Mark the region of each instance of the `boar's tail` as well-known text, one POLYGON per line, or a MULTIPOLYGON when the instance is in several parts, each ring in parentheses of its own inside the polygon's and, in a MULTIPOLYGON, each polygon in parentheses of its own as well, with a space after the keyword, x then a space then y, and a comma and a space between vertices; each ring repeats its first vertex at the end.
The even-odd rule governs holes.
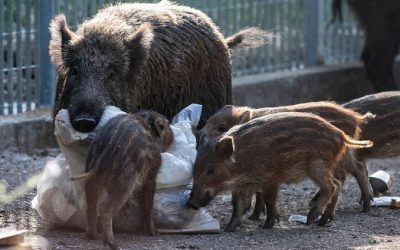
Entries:
POLYGON ((357 149, 358 148, 369 148, 373 146, 373 142, 369 140, 356 140, 352 139, 348 136, 345 136, 345 143, 346 143, 348 147, 357 149))
POLYGON ((89 172, 79 175, 68 178, 69 181, 75 181, 79 180, 86 179, 92 176, 93 174, 92 172, 89 172))
POLYGON ((271 38, 273 37, 272 33, 267 32, 259 28, 255 27, 251 27, 240 31, 225 39, 229 49, 233 49, 245 47, 258 47, 266 44, 270 42, 271 38))

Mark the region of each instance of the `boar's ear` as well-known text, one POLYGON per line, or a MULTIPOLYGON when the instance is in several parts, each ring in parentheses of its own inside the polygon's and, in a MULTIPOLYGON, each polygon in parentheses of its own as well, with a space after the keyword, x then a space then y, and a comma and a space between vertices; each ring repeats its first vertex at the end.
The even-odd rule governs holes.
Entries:
POLYGON ((240 117, 240 124, 245 123, 249 121, 250 121, 251 117, 251 112, 248 110, 247 110, 241 114, 240 117))
POLYGON ((50 24, 50 28, 51 38, 49 45, 49 52, 51 59, 52 63, 56 66, 58 72, 62 74, 66 72, 64 71, 66 70, 64 61, 66 52, 66 47, 69 43, 74 34, 68 27, 65 16, 62 14, 54 17, 50 24))
POLYGON ((232 136, 224 136, 218 141, 215 147, 215 151, 217 155, 222 156, 225 158, 229 158, 232 157, 234 150, 234 141, 232 136))
POLYGON ((128 46, 129 54, 130 66, 130 70, 137 71, 148 56, 154 36, 152 27, 150 23, 145 23, 140 26, 136 33, 127 38, 126 43, 127 48, 128 46))

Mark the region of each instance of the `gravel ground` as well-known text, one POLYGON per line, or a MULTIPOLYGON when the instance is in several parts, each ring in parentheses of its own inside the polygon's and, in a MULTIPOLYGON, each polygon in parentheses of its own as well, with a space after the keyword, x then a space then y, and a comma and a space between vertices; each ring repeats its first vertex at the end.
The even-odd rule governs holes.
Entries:
MULTIPOLYGON (((281 223, 271 230, 265 230, 261 228, 263 221, 250 221, 245 219, 242 226, 237 232, 206 235, 182 235, 172 234, 153 237, 137 236, 126 234, 116 234, 116 238, 122 248, 128 249, 268 249, 400 249, 400 210, 392 210, 388 208, 373 208, 370 214, 361 214, 361 208, 358 203, 359 195, 359 190, 353 178, 349 177, 343 190, 341 199, 336 219, 324 227, 307 226, 287 221, 289 214, 307 214, 308 203, 315 191, 314 185, 309 180, 299 184, 282 187, 280 205, 281 223)), ((0 227, 16 224, 19 229, 28 229, 26 243, 31 244, 34 249, 103 249, 104 247, 100 241, 86 241, 83 231, 57 230, 46 229, 37 213, 30 208, 30 203, 36 192, 36 183, 46 161, 58 154, 58 150, 39 151, 32 155, 21 154, 13 151, 0 151, 0 227)), ((376 160, 368 162, 370 173, 382 169, 390 173, 393 179, 393 189, 390 195, 400 196, 400 159, 376 160)), ((207 208, 215 217, 219 219, 222 227, 228 223, 231 211, 229 194, 218 196, 207 208)))

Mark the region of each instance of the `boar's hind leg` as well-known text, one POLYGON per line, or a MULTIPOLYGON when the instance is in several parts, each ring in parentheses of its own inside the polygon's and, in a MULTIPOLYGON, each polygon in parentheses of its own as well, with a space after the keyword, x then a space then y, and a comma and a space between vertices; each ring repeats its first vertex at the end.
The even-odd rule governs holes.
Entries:
POLYGON ((104 245, 108 245, 111 249, 118 249, 118 247, 114 240, 114 237, 112 227, 112 220, 113 216, 117 214, 120 210, 128 198, 131 193, 132 188, 131 186, 127 188, 121 188, 125 185, 119 183, 118 188, 114 188, 110 190, 108 190, 108 194, 100 210, 100 219, 102 228, 104 245))
POLYGON ((253 212, 248 218, 251 220, 258 220, 260 217, 261 213, 262 213, 266 214, 265 207, 265 202, 264 202, 262 193, 258 192, 256 194, 256 199, 255 206, 253 212))
POLYGON ((157 235, 157 230, 154 224, 154 221, 152 215, 153 207, 153 203, 156 184, 155 181, 156 180, 156 176, 151 176, 153 177, 148 178, 143 187, 143 199, 142 206, 144 217, 144 229, 147 234, 152 235, 152 236, 157 235))
MULTIPOLYGON (((325 206, 331 199, 332 195, 336 192, 337 186, 336 182, 330 169, 326 167, 319 167, 313 168, 310 172, 310 178, 318 185, 320 189, 320 193, 316 201, 312 205, 308 214, 307 219, 307 226, 314 222, 317 217, 321 214, 322 210, 325 206)), ((268 214, 268 209, 267 212, 268 214)))
POLYGON ((267 216, 266 214, 266 219, 265 223, 263 227, 265 229, 269 229, 273 227, 276 221, 280 222, 279 221, 279 215, 277 207, 278 191, 278 187, 276 186, 269 186, 263 188, 263 198, 265 202, 267 216))
POLYGON ((242 216, 246 206, 246 198, 247 200, 246 194, 243 193, 239 191, 234 191, 232 194, 232 201, 233 209, 231 218, 229 224, 226 226, 225 231, 228 232, 232 232, 236 231, 236 228, 241 225, 241 216, 242 216))
POLYGON ((368 173, 365 163, 361 162, 354 158, 352 158, 347 162, 346 166, 346 170, 355 177, 359 186, 361 193, 361 201, 363 205, 363 208, 362 213, 366 213, 370 211, 370 204, 373 199, 373 194, 372 189, 369 182, 368 173))
POLYGON ((97 208, 99 189, 94 183, 96 182, 89 179, 86 183, 85 189, 86 193, 87 207, 87 231, 86 235, 88 239, 97 239, 99 238, 97 230, 97 208))

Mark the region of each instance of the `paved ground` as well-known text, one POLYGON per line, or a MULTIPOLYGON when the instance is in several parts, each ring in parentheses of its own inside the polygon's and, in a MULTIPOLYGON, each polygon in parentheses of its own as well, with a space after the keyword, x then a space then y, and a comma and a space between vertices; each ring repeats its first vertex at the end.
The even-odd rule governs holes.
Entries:
MULTIPOLYGON (((370 214, 360 214, 361 209, 358 204, 359 192, 354 180, 350 177, 342 192, 342 197, 338 210, 336 220, 323 227, 307 226, 287 221, 289 214, 301 214, 306 215, 309 201, 315 191, 313 184, 307 181, 297 185, 286 186, 281 189, 281 223, 272 230, 265 230, 261 229, 262 221, 256 222, 245 220, 241 229, 234 233, 224 233, 209 235, 162 235, 154 237, 134 236, 127 234, 116 234, 116 238, 124 249, 270 249, 400 249, 400 210, 393 210, 386 208, 373 208, 370 214)), ((25 240, 37 249, 102 249, 103 245, 98 241, 87 241, 82 231, 54 230, 46 229, 37 213, 30 208, 30 202, 36 193, 35 184, 46 161, 59 152, 51 150, 43 152, 36 152, 36 155, 26 155, 11 151, 0 151, 0 201, 0 227, 14 223, 18 228, 30 230, 25 240)), ((394 187, 391 195, 400 196, 400 159, 380 161, 370 161, 369 166, 370 172, 380 169, 386 170, 392 175, 394 187)), ((222 226, 226 225, 229 219, 231 210, 229 195, 221 195, 209 207, 210 212, 220 220, 222 226)))

